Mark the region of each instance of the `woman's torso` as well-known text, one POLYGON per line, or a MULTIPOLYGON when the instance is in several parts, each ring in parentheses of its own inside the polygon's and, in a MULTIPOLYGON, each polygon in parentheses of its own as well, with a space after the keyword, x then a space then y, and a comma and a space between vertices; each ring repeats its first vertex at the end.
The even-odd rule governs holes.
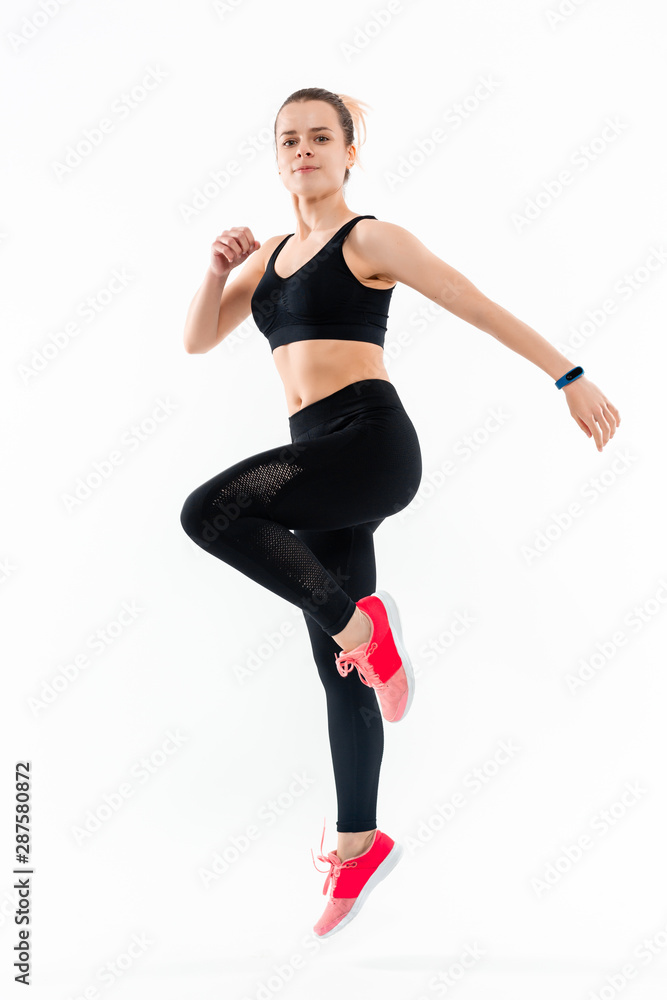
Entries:
MULTIPOLYGON (((271 353, 284 387, 289 415, 355 381, 370 378, 390 380, 383 361, 383 348, 376 344, 354 341, 320 339, 298 341, 276 347, 271 353)), ((338 228, 318 234, 318 240, 307 240, 296 246, 292 236, 274 259, 274 267, 277 275, 285 280, 316 255, 338 228)), ((358 251, 354 226, 346 237, 340 249, 347 264, 355 278, 368 288, 385 289, 393 287, 395 283, 386 276, 369 275, 370 268, 358 251)), ((285 237, 279 236, 266 241, 262 246, 264 269, 274 250, 285 237)))

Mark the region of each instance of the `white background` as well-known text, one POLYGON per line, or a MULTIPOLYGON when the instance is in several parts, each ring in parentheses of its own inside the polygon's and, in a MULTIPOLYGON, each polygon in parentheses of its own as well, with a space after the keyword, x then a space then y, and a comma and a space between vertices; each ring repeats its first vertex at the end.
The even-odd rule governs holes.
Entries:
POLYGON ((32 762, 32 997, 291 998, 532 998, 664 1000, 667 981, 665 651, 666 582, 664 434, 666 209, 664 195, 664 6, 655 0, 563 2, 530 0, 324 4, 243 0, 227 4, 111 0, 13 4, 2 12, 2 423, 2 817, 0 847, 0 971, 6 996, 25 995, 14 983, 14 764, 32 762), (181 342, 186 311, 206 271, 211 243, 222 229, 247 224, 260 241, 295 230, 291 203, 277 173, 273 140, 274 115, 290 92, 311 85, 349 94, 370 104, 368 136, 345 193, 349 209, 399 224, 580 365, 620 411, 623 423, 601 454, 577 425, 548 374, 403 284, 394 291, 386 347, 386 367, 420 436, 425 472, 416 502, 384 523, 375 536, 379 586, 395 595, 418 677, 415 705, 401 726, 386 726, 378 825, 407 847, 403 862, 371 895, 357 919, 329 941, 315 942, 311 929, 327 902, 309 851, 335 848, 335 794, 321 688, 301 612, 195 546, 178 523, 182 503, 193 488, 242 458, 289 441, 285 396, 265 339, 249 318, 212 353, 188 356, 181 342), (259 833, 206 888, 201 875, 254 824, 259 833), (58 168, 104 117, 114 126, 69 169, 58 168), (66 500, 116 450, 123 460, 73 505, 66 500), (438 812, 458 791, 464 803, 446 823, 438 812), (473 97, 482 79, 495 81, 492 95, 473 97), (447 139, 418 154, 438 126, 447 139), (552 183, 565 168, 573 181, 559 192, 552 183), (474 620, 461 635, 451 632, 457 616, 474 620), (471 458, 459 453, 466 435, 476 443, 471 458), (243 679, 238 668, 254 657, 259 666, 243 679), (89 296, 97 305, 91 321, 80 310, 89 296), (468 777, 477 767, 485 779, 475 792, 468 777), (238 174, 214 184, 232 160, 238 174), (516 224, 531 199, 533 220, 516 224), (133 93, 131 113, 117 110, 133 93))

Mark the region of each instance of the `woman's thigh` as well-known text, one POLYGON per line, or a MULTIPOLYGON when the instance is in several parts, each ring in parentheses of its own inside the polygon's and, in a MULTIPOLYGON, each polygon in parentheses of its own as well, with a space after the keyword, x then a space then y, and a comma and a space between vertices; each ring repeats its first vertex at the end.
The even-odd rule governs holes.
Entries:
POLYGON ((355 417, 342 429, 261 452, 236 463, 203 484, 195 491, 198 500, 210 515, 220 510, 230 521, 240 517, 258 517, 273 520, 291 529, 327 530, 344 528, 383 519, 408 505, 418 490, 422 472, 421 451, 414 427, 404 411, 387 409, 355 417))

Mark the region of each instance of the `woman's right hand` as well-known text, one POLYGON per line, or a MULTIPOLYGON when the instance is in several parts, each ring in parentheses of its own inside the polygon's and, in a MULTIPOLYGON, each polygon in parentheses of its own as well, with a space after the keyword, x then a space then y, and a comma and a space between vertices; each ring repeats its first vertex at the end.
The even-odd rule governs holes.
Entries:
POLYGON ((233 268, 247 260, 251 253, 260 248, 260 243, 254 239, 252 232, 248 227, 232 227, 231 229, 225 230, 218 236, 212 245, 211 252, 210 270, 218 277, 227 277, 233 268))

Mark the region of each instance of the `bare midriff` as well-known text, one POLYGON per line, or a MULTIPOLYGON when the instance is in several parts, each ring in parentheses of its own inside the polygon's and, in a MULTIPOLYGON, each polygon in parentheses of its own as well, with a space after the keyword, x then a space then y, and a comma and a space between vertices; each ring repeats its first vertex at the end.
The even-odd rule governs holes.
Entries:
POLYGON ((321 340, 296 341, 274 349, 272 356, 284 386, 289 416, 302 408, 354 382, 370 378, 390 380, 383 362, 383 349, 378 345, 359 341, 321 340))

